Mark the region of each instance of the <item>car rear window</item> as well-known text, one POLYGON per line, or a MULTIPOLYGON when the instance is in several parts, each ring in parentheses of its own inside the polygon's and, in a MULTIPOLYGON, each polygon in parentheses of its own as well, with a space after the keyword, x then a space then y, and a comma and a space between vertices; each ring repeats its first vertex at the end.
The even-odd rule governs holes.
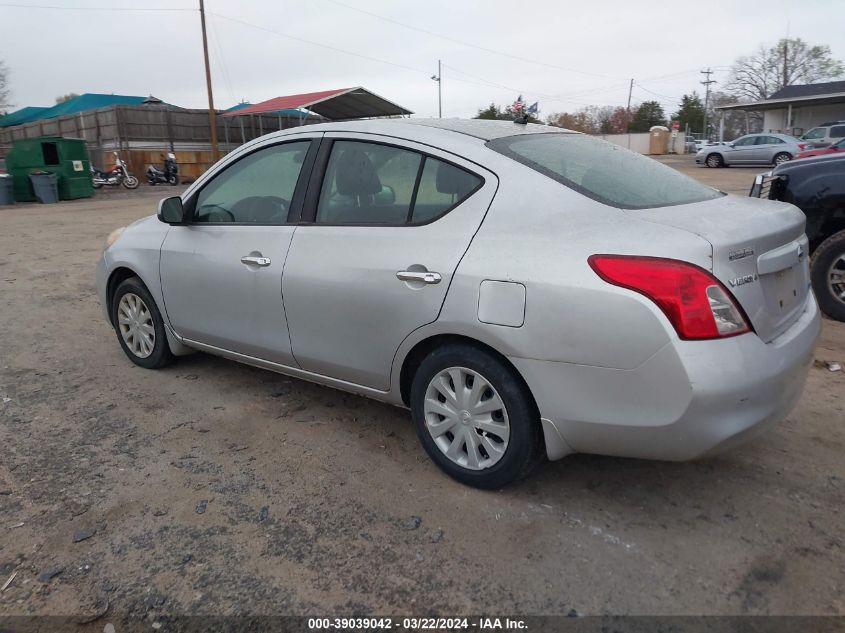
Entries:
POLYGON ((504 137, 487 142, 488 147, 539 172, 588 197, 611 206, 628 209, 641 209, 677 205, 704 201, 723 196, 722 192, 704 185, 657 161, 613 144, 586 135, 569 133, 553 134, 546 133, 504 137))
POLYGON ((841 125, 837 126, 833 126, 831 129, 830 136, 833 138, 838 138, 845 137, 845 125, 841 125))

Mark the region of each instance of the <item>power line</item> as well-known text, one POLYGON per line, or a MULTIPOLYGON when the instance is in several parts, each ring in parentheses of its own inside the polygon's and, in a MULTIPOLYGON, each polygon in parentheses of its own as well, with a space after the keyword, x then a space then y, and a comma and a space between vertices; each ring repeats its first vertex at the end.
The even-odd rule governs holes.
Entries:
POLYGON ((103 12, 107 11, 118 12, 195 12, 197 9, 163 7, 125 7, 103 6, 96 7, 88 6, 83 7, 79 6, 40 5, 13 3, 0 3, 0 7, 51 10, 88 11, 92 11, 103 12))
POLYGON ((618 77, 586 71, 551 64, 534 59, 524 57, 482 46, 456 38, 415 26, 378 14, 346 4, 337 0, 327 0, 327 1, 350 10, 358 12, 383 21, 448 41, 489 53, 506 57, 526 63, 530 63, 572 73, 609 79, 621 79, 618 77))
POLYGON ((232 87, 231 79, 226 62, 222 46, 222 41, 216 28, 216 20, 209 10, 212 19, 209 20, 214 37, 212 40, 212 46, 222 71, 223 78, 227 88, 230 98, 233 103, 236 101, 232 87))
POLYGON ((423 74, 430 76, 430 71, 405 65, 374 57, 358 53, 285 33, 266 27, 255 24, 239 19, 217 13, 208 13, 221 19, 276 35, 288 39, 342 53, 375 62, 423 74))

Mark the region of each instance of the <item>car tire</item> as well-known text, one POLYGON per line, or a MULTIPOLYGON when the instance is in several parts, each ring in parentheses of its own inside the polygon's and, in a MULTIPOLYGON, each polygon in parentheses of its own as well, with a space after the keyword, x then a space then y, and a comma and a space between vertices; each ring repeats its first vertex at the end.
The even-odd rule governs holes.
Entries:
POLYGON ((773 165, 776 166, 792 160, 792 155, 786 152, 781 152, 774 156, 773 161, 773 165))
POLYGON ((821 310, 833 319, 845 322, 845 230, 828 237, 813 253, 810 270, 812 286, 821 310))
POLYGON ((710 153, 705 160, 705 164, 711 168, 717 168, 722 167, 725 165, 723 157, 717 153, 710 153))
POLYGON ((148 369, 157 369, 172 363, 173 357, 167 339, 165 327, 160 313, 151 295, 141 280, 135 276, 120 283, 113 295, 111 307, 112 322, 120 344, 127 357, 135 364, 148 369))
POLYGON ((491 352, 466 344, 449 344, 434 350, 422 362, 415 373, 411 387, 410 398, 412 416, 419 439, 431 459, 449 476, 462 483, 482 489, 498 489, 525 477, 538 462, 542 454, 542 442, 539 414, 527 387, 522 379, 511 366, 491 352), (454 386, 460 382, 461 392, 454 386))

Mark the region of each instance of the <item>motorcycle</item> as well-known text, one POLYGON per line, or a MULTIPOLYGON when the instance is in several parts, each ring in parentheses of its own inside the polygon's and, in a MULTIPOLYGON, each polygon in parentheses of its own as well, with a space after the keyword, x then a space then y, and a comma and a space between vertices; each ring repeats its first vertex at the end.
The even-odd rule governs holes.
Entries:
POLYGON ((125 162, 121 160, 117 152, 113 152, 115 159, 115 165, 109 171, 101 170, 91 166, 92 179, 94 188, 98 189, 104 186, 118 186, 122 185, 128 189, 134 189, 138 187, 139 183, 138 178, 130 174, 125 162))
POLYGON ((157 184, 169 184, 174 186, 179 184, 178 167, 174 153, 168 153, 164 161, 163 170, 159 170, 154 165, 149 165, 147 169, 147 176, 149 185, 154 186, 157 184))

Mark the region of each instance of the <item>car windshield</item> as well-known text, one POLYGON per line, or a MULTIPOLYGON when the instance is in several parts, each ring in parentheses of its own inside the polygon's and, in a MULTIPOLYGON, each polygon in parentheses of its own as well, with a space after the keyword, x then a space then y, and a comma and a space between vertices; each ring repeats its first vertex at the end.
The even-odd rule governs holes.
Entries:
POLYGON ((712 199, 722 196, 722 192, 704 185, 657 161, 608 142, 580 134, 567 133, 555 134, 541 134, 509 136, 489 141, 487 146, 595 200, 614 207, 629 209, 641 209, 693 203, 712 199))

